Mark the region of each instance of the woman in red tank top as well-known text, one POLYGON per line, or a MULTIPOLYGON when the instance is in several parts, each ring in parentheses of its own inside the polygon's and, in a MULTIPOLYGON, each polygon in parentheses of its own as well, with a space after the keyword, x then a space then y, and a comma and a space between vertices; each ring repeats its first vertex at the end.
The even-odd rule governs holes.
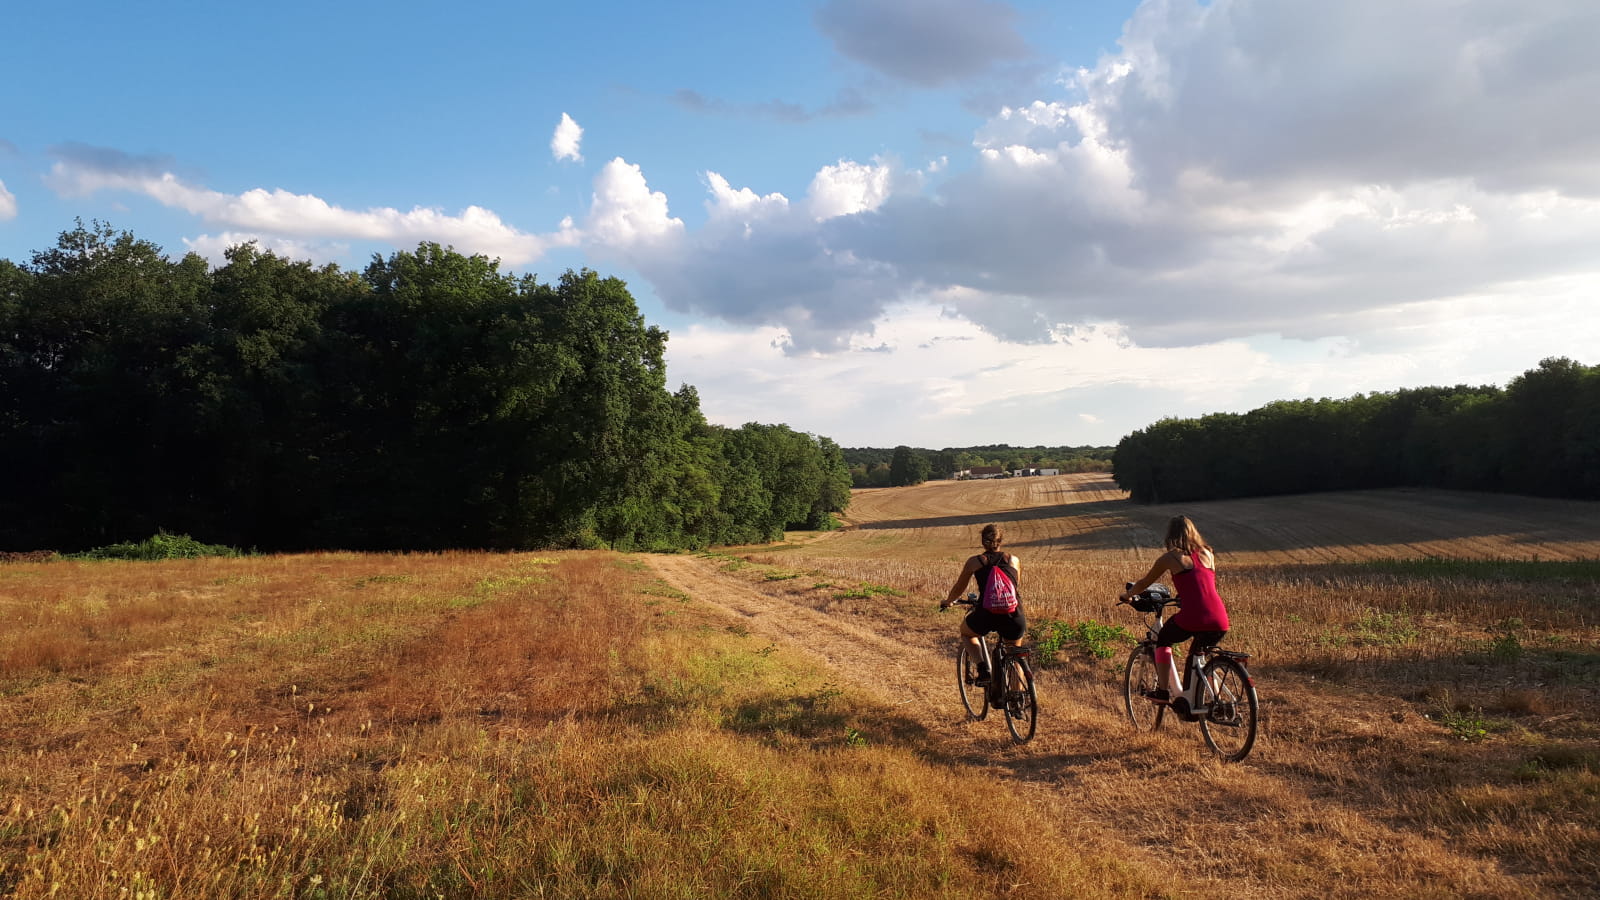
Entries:
POLYGON ((1151 693, 1153 699, 1166 700, 1177 695, 1181 682, 1172 660, 1171 646, 1194 638, 1190 647, 1212 645, 1220 641, 1229 629, 1228 614, 1215 584, 1215 560, 1213 551, 1188 516, 1179 515, 1170 519, 1164 543, 1165 551, 1146 576, 1120 595, 1120 602, 1127 602, 1170 571, 1181 605, 1180 611, 1166 621, 1157 637, 1156 660, 1157 670, 1162 686, 1151 693))

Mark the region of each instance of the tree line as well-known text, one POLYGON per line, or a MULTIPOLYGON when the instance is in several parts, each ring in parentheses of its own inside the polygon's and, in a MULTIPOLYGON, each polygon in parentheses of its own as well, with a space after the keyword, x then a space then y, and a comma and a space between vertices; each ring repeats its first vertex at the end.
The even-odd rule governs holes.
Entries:
POLYGON ((992 466, 1011 471, 1029 468, 1054 468, 1066 473, 1110 470, 1113 447, 1014 447, 1004 444, 932 450, 901 445, 894 448, 845 448, 843 452, 854 487, 884 487, 920 484, 928 480, 953 478, 957 472, 976 467, 992 466))
POLYGON ((1216 413, 1196 419, 1166 419, 1122 438, 1113 455, 1113 476, 1137 503, 1164 503, 1321 491, 1414 486, 1513 493, 1560 498, 1600 499, 1600 366, 1585 366, 1567 358, 1550 358, 1511 381, 1504 389, 1493 386, 1424 387, 1334 399, 1279 401, 1242 414, 1216 413))
POLYGON ((707 424, 693 386, 666 389, 665 332, 644 322, 622 280, 569 270, 553 284, 500 272, 496 261, 427 243, 373 261, 361 273, 282 258, 250 244, 233 247, 215 269, 197 254, 169 260, 155 245, 103 224, 79 224, 24 265, 0 259, 0 468, 9 486, 0 496, 0 547, 74 550, 168 531, 261 550, 612 547, 619 549, 687 548, 778 539, 785 528, 828 528, 849 503, 850 478, 840 448, 829 439, 753 422, 735 430, 707 424))

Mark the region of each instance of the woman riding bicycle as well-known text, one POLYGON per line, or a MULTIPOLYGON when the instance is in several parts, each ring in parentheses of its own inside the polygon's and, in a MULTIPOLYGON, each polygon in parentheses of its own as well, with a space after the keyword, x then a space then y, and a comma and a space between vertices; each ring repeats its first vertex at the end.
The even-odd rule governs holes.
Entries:
POLYGON ((1004 535, 997 524, 988 524, 982 529, 981 540, 984 551, 968 559, 945 600, 941 602, 941 609, 947 609, 961 598, 971 580, 976 577, 980 596, 991 597, 991 581, 997 577, 1008 578, 1015 600, 1014 610, 1007 612, 995 612, 978 605, 964 618, 960 627, 960 635, 968 644, 973 655, 979 662, 979 681, 987 681, 990 677, 987 659, 981 648, 981 638, 991 632, 998 632, 999 636, 1013 646, 1019 646, 1026 631, 1026 621, 1017 587, 1019 562, 1016 556, 1000 552, 1004 535))
POLYGON ((1181 609, 1164 624, 1156 639, 1155 661, 1160 687, 1148 693, 1153 700, 1168 700, 1178 695, 1181 685, 1172 657, 1172 646, 1193 638, 1188 652, 1192 655, 1195 647, 1214 645, 1227 633, 1229 626, 1227 611, 1215 585, 1215 560, 1213 551, 1188 516, 1178 515, 1169 521, 1164 543, 1166 552, 1157 560, 1147 575, 1121 594, 1118 601, 1126 603, 1170 571, 1181 605, 1181 609))

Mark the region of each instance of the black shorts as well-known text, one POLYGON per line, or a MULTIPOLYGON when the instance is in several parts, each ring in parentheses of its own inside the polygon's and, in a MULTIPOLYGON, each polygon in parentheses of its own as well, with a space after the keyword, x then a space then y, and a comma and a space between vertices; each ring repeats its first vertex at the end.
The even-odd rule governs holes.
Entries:
POLYGON ((978 607, 969 612, 964 622, 971 631, 981 636, 993 632, 998 632, 1001 638, 1012 642, 1023 637, 1026 632, 1026 620, 1020 605, 1016 611, 1009 614, 993 613, 978 607))
POLYGON ((1156 638, 1156 646, 1170 647, 1194 637, 1195 641, 1191 648, 1199 646, 1208 646, 1215 645, 1226 635, 1227 631, 1204 631, 1192 632, 1178 625, 1172 621, 1166 621, 1156 638))

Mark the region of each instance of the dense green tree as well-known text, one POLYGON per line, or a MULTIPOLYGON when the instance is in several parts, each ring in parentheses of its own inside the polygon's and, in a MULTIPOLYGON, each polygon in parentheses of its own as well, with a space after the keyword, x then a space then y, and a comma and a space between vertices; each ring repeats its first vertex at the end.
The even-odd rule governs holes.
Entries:
POLYGON ((895 486, 906 486, 920 484, 927 480, 931 466, 926 457, 905 445, 895 448, 890 464, 890 485, 895 486))
POLYGON ((1217 414, 1194 420, 1166 420, 1126 436, 1113 453, 1115 478, 1139 502, 1173 502, 1296 492, 1417 485, 1600 499, 1600 367, 1587 367, 1567 359, 1550 359, 1511 382, 1506 389, 1464 386, 1422 388, 1347 398, 1274 402, 1241 415, 1217 414))
POLYGON ((62 234, 57 247, 35 254, 25 276, 7 267, 7 328, 0 378, 9 388, 0 416, 9 432, 0 461, 11 476, 22 518, 10 521, 8 531, 35 535, 47 545, 84 535, 109 540, 131 532, 149 534, 163 526, 176 527, 203 505, 204 482, 197 479, 198 449, 184 441, 206 401, 203 345, 207 334, 206 265, 197 255, 169 262, 156 246, 98 222, 82 225, 62 234))
POLYGON ((553 285, 503 274, 493 260, 430 244, 374 260, 361 274, 286 260, 248 244, 232 248, 214 272, 197 255, 169 261, 152 245, 103 225, 79 226, 24 266, 0 260, 0 460, 15 486, 0 497, 0 546, 65 549, 146 537, 162 528, 261 549, 597 546, 662 549, 778 538, 786 527, 828 528, 849 502, 850 475, 836 443, 776 425, 727 430, 706 424, 694 388, 665 389, 665 332, 645 323, 622 281, 589 272, 568 272, 553 285))

